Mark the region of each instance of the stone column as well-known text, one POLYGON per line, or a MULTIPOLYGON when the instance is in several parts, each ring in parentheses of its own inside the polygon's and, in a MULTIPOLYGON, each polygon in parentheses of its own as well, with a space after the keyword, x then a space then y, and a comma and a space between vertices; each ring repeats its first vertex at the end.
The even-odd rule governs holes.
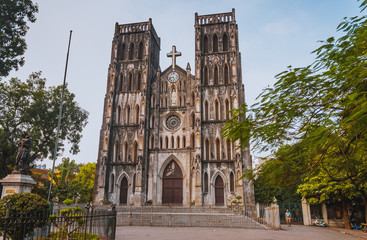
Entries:
POLYGON ((306 199, 302 198, 302 209, 303 219, 304 225, 308 226, 312 225, 311 219, 310 206, 307 202, 306 199))
POLYGON ((31 176, 22 174, 10 174, 4 178, 0 180, 0 183, 3 185, 2 198, 8 195, 10 195, 16 193, 30 193, 32 188, 36 183, 32 178, 31 176))

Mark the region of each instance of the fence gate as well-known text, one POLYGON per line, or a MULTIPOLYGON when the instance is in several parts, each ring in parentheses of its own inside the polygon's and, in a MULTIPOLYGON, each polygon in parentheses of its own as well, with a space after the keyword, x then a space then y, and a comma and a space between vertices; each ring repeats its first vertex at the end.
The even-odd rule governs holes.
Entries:
POLYGON ((279 204, 280 218, 281 223, 284 224, 286 223, 285 217, 285 213, 287 209, 291 212, 292 216, 291 221, 293 224, 303 224, 302 204, 301 202, 300 202, 298 203, 277 203, 279 204))

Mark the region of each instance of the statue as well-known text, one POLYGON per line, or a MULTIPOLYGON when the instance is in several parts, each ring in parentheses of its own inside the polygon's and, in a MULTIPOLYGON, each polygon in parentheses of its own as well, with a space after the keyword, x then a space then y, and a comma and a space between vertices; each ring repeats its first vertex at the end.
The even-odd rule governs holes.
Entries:
POLYGON ((15 170, 14 169, 13 173, 27 174, 29 169, 29 158, 28 160, 30 150, 31 142, 31 141, 27 132, 24 132, 22 138, 18 143, 18 149, 16 157, 15 170))

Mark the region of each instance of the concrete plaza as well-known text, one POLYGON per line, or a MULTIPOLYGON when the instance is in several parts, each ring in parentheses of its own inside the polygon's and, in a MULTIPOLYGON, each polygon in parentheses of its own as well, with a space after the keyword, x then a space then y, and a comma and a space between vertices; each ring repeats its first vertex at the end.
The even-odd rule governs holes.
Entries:
POLYGON ((343 229, 327 228, 308 226, 303 226, 296 225, 289 227, 282 225, 282 230, 243 229, 235 228, 211 228, 179 227, 158 227, 136 226, 129 226, 117 227, 116 236, 116 240, 197 240, 220 240, 231 239, 262 240, 292 240, 296 239, 303 240, 330 240, 342 240, 367 239, 367 234, 360 231, 348 231, 343 229))

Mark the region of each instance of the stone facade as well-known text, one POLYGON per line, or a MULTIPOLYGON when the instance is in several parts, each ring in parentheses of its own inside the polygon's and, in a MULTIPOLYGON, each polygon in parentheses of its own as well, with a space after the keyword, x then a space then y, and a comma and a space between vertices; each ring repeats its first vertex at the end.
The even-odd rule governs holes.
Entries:
POLYGON ((105 99, 103 121, 101 131, 94 194, 94 203, 110 202, 122 205, 147 205, 177 204, 185 206, 226 205, 229 196, 237 194, 244 197, 244 203, 254 204, 253 185, 246 180, 236 181, 245 169, 252 169, 249 149, 241 152, 237 148, 240 143, 227 141, 221 137, 221 131, 226 119, 231 117, 228 111, 244 103, 244 88, 241 75, 241 57, 238 44, 238 29, 233 8, 232 12, 219 14, 199 16, 195 14, 195 67, 192 73, 189 63, 184 70, 175 64, 175 58, 180 55, 173 45, 172 52, 166 55, 172 58, 172 65, 162 72, 159 66, 160 39, 153 27, 151 19, 147 22, 120 25, 116 23, 115 32, 112 44, 111 63, 108 70, 107 91, 105 99))

